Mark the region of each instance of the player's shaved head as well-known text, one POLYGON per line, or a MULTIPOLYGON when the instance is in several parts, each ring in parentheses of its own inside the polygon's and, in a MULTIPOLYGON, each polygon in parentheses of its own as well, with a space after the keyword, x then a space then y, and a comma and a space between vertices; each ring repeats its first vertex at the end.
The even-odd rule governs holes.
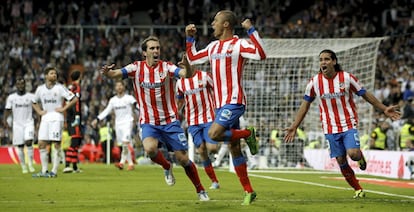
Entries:
POLYGON ((223 17, 223 21, 226 22, 226 20, 229 24, 229 28, 234 29, 234 25, 235 27, 237 23, 237 18, 234 12, 233 12, 229 10, 223 10, 218 12, 218 15, 221 15, 223 17))

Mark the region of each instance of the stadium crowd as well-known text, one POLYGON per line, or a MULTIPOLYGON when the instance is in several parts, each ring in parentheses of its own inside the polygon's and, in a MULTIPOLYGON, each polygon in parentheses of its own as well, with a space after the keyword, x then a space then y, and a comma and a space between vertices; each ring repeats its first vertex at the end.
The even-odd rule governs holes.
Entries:
MULTIPOLYGON (((133 25, 136 19, 143 19, 147 17, 134 17, 134 8, 139 8, 134 1, 109 1, 99 0, 91 2, 73 0, 67 1, 48 1, 48 5, 41 7, 39 1, 25 0, 9 0, 0 6, 0 81, 1 85, 0 104, 0 119, 3 115, 3 110, 7 96, 14 90, 16 77, 24 75, 27 83, 27 90, 32 92, 44 81, 43 70, 46 66, 55 66, 60 72, 59 78, 65 84, 73 64, 79 64, 84 74, 81 84, 85 133, 98 141, 95 130, 90 127, 90 123, 105 106, 113 92, 113 82, 102 77, 98 70, 104 64, 113 62, 119 67, 141 57, 140 50, 140 41, 153 32, 160 37, 163 46, 162 53, 164 59, 177 63, 180 59, 180 53, 185 50, 184 25, 190 23, 201 25, 209 24, 212 17, 220 9, 227 8, 236 12, 241 18, 248 17, 255 21, 255 25, 265 38, 332 38, 390 36, 380 45, 375 78, 375 95, 386 104, 399 104, 404 112, 403 116, 405 120, 414 119, 412 100, 414 96, 414 41, 413 4, 412 0, 376 0, 372 1, 352 0, 326 1, 319 0, 309 1, 289 0, 265 1, 244 0, 240 1, 232 0, 205 0, 200 2, 194 0, 156 1, 153 7, 148 9, 146 14, 150 21, 148 25, 152 27, 131 30, 126 25, 133 25), (114 24, 119 28, 108 28, 114 24), (85 26, 81 32, 79 25, 85 26)), ((202 47, 209 43, 210 37, 207 32, 199 35, 197 46, 202 47)), ((8 143, 4 127, 0 125, 0 138, 3 145, 8 143)), ((270 140, 270 134, 266 135, 258 129, 262 140, 270 140)), ((394 126, 393 133, 398 137, 400 126, 394 126)), ((398 149, 396 144, 391 150, 398 149)))

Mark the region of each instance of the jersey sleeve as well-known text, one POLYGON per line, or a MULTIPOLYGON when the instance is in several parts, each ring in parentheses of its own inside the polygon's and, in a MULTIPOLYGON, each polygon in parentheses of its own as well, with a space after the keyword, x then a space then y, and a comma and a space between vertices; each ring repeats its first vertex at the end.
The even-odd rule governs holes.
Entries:
POLYGON ((72 100, 75 96, 75 94, 67 89, 65 86, 61 85, 60 86, 60 91, 62 95, 62 97, 66 99, 68 101, 72 100))
POLYGON ((350 74, 350 90, 356 94, 356 95, 360 96, 365 94, 366 92, 366 91, 362 84, 354 75, 350 74))
POLYGON ((36 103, 40 102, 40 87, 41 86, 37 87, 34 95, 33 102, 31 103, 36 103))
POLYGON ((5 109, 9 109, 7 110, 12 109, 12 96, 11 95, 7 97, 6 102, 5 109))
POLYGON ((136 73, 139 69, 139 64, 141 64, 137 61, 135 62, 130 64, 126 66, 121 69, 122 73, 122 77, 123 79, 130 78, 135 78, 136 74, 135 76, 136 73))
POLYGON ((262 39, 260 38, 259 33, 255 30, 254 26, 247 31, 250 39, 251 40, 241 39, 240 46, 240 52, 242 57, 250 59, 258 60, 262 60, 266 58, 266 54, 264 48, 264 43, 262 39))
POLYGON ((202 64, 208 61, 209 57, 209 56, 208 52, 210 48, 215 42, 211 42, 208 46, 201 50, 197 51, 195 44, 195 39, 192 37, 187 37, 186 42, 186 55, 188 60, 191 65, 200 64, 202 64))
POLYGON ((316 95, 313 84, 313 79, 311 79, 308 83, 305 89, 304 100, 309 102, 313 102, 316 96, 316 95))
POLYGON ((182 90, 181 85, 183 79, 180 78, 177 82, 176 85, 176 95, 177 99, 182 99, 184 98, 184 94, 182 90))
POLYGON ((109 101, 107 106, 106 107, 97 117, 99 120, 103 120, 112 110, 113 106, 112 105, 113 100, 112 97, 109 101))

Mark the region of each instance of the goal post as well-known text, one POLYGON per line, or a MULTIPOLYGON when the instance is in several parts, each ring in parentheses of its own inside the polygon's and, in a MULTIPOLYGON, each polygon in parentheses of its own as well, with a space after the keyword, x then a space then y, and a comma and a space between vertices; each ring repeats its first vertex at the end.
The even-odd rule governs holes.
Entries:
MULTIPOLYGON (((319 116, 319 109, 317 104, 312 104, 310 109, 301 126, 307 135, 307 142, 295 142, 291 144, 286 144, 282 141, 283 129, 291 124, 303 99, 305 88, 310 78, 319 71, 319 53, 325 49, 331 49, 336 53, 342 69, 355 75, 367 90, 373 92, 378 51, 380 43, 388 37, 375 37, 373 38, 349 38, 327 39, 263 39, 267 55, 267 59, 261 61, 255 60, 247 60, 244 67, 243 84, 247 99, 247 105, 244 117, 250 125, 254 126, 260 142, 260 147, 256 163, 258 168, 285 167, 293 167, 304 163, 303 150, 310 140, 320 139, 322 148, 326 147, 319 116), (276 130, 278 134, 276 144, 278 148, 274 148, 270 141, 272 134, 276 130), (259 164, 263 162, 270 164, 259 164)), ((371 126, 374 108, 360 97, 354 97, 358 108, 359 124, 358 129, 361 134, 368 133, 371 126)), ((208 64, 204 64, 197 67, 207 71, 210 68, 208 64)), ((189 151, 194 151, 191 147, 189 151)))
MULTIPOLYGON (((247 106, 245 116, 251 125, 255 126, 261 141, 261 153, 266 155, 269 150, 269 142, 273 129, 279 132, 278 145, 285 145, 281 141, 283 135, 282 130, 292 123, 303 98, 305 88, 310 78, 319 71, 319 53, 324 49, 330 49, 337 53, 338 62, 344 70, 354 74, 368 91, 373 92, 378 51, 381 41, 388 37, 376 37, 374 38, 353 38, 331 39, 264 39, 267 57, 264 61, 248 60, 244 70, 244 87, 247 97, 247 106)), ((324 142, 319 115, 319 109, 317 104, 312 104, 310 109, 302 124, 303 128, 310 140, 319 138, 324 142)), ((371 127, 374 108, 360 97, 354 97, 358 108, 359 124, 358 128, 361 134, 368 132, 371 127)), ((283 155, 283 147, 277 154, 283 155)), ((279 163, 278 166, 293 166, 279 163)), ((287 156, 292 156, 291 152, 286 152, 287 156)))

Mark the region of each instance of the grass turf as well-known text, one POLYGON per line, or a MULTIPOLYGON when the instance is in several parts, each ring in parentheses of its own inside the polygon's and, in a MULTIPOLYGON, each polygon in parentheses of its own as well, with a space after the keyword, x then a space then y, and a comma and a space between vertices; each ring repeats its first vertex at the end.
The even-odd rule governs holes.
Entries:
MULTIPOLYGON (((348 211, 410 211, 414 204, 414 189, 406 188, 394 188, 380 185, 366 184, 361 185, 366 189, 395 195, 387 195, 367 192, 366 199, 352 199, 353 193, 344 180, 331 180, 323 177, 339 177, 341 174, 296 172, 271 173, 251 172, 251 182, 259 198, 249 206, 242 206, 243 192, 236 175, 225 170, 215 170, 222 187, 218 190, 209 190, 210 182, 203 169, 199 168, 199 175, 212 201, 207 202, 199 202, 193 186, 181 167, 174 167, 174 173, 177 182, 175 186, 170 187, 165 184, 162 169, 158 166, 137 166, 134 171, 119 170, 112 166, 101 164, 80 164, 84 172, 67 174, 59 173, 57 178, 32 178, 30 174, 22 175, 19 165, 0 165, 0 207, 2 211, 256 211, 348 211), (319 185, 328 185, 324 187, 319 185)), ((37 171, 41 167, 37 166, 37 171)))

